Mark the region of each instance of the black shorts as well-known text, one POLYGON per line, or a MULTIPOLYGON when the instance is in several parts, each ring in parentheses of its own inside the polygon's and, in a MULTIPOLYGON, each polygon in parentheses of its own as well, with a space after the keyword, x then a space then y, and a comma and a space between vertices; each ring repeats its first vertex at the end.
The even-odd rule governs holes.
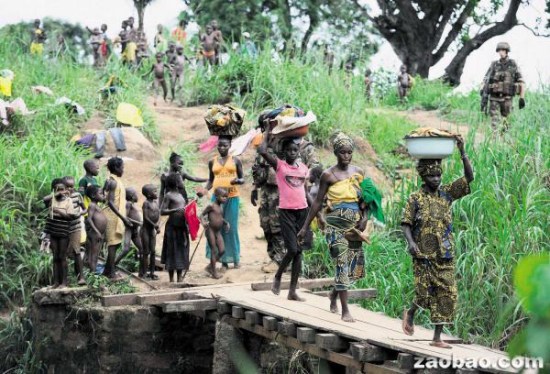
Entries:
POLYGON ((312 231, 308 228, 306 236, 303 243, 298 243, 297 239, 297 235, 303 226, 309 212, 309 208, 293 210, 289 209, 279 209, 279 217, 281 232, 284 242, 287 251, 297 253, 311 248, 313 236, 312 231))

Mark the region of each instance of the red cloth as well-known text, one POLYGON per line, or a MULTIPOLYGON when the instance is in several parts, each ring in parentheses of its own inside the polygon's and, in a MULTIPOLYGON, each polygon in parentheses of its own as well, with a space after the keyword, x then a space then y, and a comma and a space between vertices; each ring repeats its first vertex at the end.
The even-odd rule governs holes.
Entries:
POLYGON ((192 200, 185 208, 184 214, 188 225, 190 235, 193 242, 197 237, 198 232, 200 227, 200 221, 197 216, 197 205, 195 200, 192 200))
POLYGON ((204 153, 207 153, 214 149, 217 145, 218 140, 218 136, 212 135, 214 136, 210 136, 206 141, 199 145, 199 150, 204 153))

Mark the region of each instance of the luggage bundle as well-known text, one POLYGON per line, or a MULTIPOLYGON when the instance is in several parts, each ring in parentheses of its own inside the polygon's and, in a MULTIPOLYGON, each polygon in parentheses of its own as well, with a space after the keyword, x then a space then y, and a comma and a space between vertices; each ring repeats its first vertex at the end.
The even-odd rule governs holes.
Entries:
POLYGON ((300 107, 287 104, 283 106, 275 109, 270 112, 265 114, 264 118, 270 120, 270 125, 272 129, 271 133, 275 136, 280 138, 295 137, 305 137, 308 133, 310 124, 316 121, 316 116, 311 112, 305 113, 300 107))
POLYGON ((204 118, 211 135, 222 136, 237 136, 239 133, 243 124, 246 113, 244 110, 230 105, 211 105, 207 110, 204 118))

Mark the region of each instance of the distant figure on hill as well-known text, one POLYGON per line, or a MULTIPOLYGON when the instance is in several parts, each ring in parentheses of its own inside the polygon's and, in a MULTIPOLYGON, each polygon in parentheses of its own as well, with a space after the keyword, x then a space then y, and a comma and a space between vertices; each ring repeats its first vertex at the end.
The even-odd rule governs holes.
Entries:
POLYGON ((371 69, 367 68, 365 72, 364 78, 365 90, 365 96, 368 102, 369 100, 370 102, 372 91, 372 73, 371 69))
POLYGON ((166 69, 171 70, 171 67, 162 60, 163 54, 160 52, 158 52, 155 57, 156 57, 156 62, 152 66, 149 72, 154 74, 153 86, 154 90, 154 104, 156 107, 159 91, 159 87, 161 87, 163 92, 163 98, 166 103, 168 90, 167 87, 165 76, 166 69))
POLYGON ((413 259, 413 271, 414 277, 415 299, 411 306, 403 312, 403 318, 402 327, 405 334, 414 335, 414 316, 419 307, 430 311, 431 320, 435 327, 434 337, 430 345, 442 348, 452 348, 449 344, 442 341, 440 336, 444 326, 452 324, 455 315, 457 296, 457 289, 455 275, 455 247, 452 231, 452 206, 453 202, 469 194, 470 190, 470 184, 474 178, 473 170, 465 151, 463 137, 457 136, 457 145, 463 161, 464 171, 464 176, 449 184, 441 186, 441 177, 442 173, 441 160, 422 159, 418 161, 417 170, 423 182, 421 189, 411 194, 406 204, 401 222, 404 235, 408 244, 408 249, 413 259))
POLYGON ((93 66, 98 68, 101 64, 100 59, 101 61, 101 51, 100 49, 103 39, 100 29, 96 27, 93 30, 88 27, 86 28, 90 34, 89 43, 91 47, 92 51, 93 61, 94 59, 93 66))
POLYGON ((40 27, 41 23, 40 19, 35 19, 32 33, 31 37, 31 41, 30 50, 31 54, 42 55, 44 48, 44 43, 47 38, 46 33, 44 29, 40 27))
POLYGON ((177 27, 173 29, 172 33, 171 34, 172 37, 179 45, 184 46, 186 41, 187 35, 185 29, 187 25, 187 21, 183 19, 181 20, 180 20, 177 27))
POLYGON ((492 62, 484 78, 484 87, 482 91, 488 94, 484 103, 482 99, 482 111, 486 111, 487 103, 487 98, 489 102, 489 109, 493 131, 506 132, 509 126, 509 122, 508 118, 513 108, 513 97, 519 94, 519 109, 525 108, 525 85, 523 77, 516 62, 509 58, 510 46, 507 42, 499 42, 496 47, 496 51, 500 56, 499 60, 492 62))
POLYGON ((205 60, 204 65, 207 63, 211 65, 216 65, 216 52, 218 48, 218 40, 213 32, 213 29, 211 25, 207 25, 205 30, 207 31, 201 36, 200 41, 201 41, 202 53, 205 60))
POLYGON ((164 36, 164 30, 163 25, 159 24, 157 26, 157 33, 155 34, 154 41, 154 47, 156 52, 165 52, 167 48, 167 41, 165 37, 164 36))
POLYGON ((400 68, 400 71, 397 77, 397 88, 400 102, 402 103, 406 100, 409 93, 414 84, 414 80, 412 76, 407 72, 407 66, 403 64, 400 68))
POLYGON ((245 55, 252 58, 252 59, 256 59, 258 56, 258 51, 256 46, 253 40, 251 40, 251 36, 249 32, 243 32, 242 35, 244 41, 243 45, 241 49, 241 52, 245 55))
POLYGON ((220 55, 221 51, 221 48, 223 44, 223 35, 219 27, 218 22, 217 20, 212 20, 211 23, 213 34, 217 42, 216 46, 215 47, 215 63, 218 65, 222 64, 221 63, 221 59, 220 55))
POLYGON ((176 92, 181 93, 183 89, 184 77, 184 68, 187 57, 184 54, 184 50, 183 46, 177 46, 176 50, 176 54, 173 59, 171 66, 171 92, 172 96, 171 101, 174 101, 175 99, 176 92))

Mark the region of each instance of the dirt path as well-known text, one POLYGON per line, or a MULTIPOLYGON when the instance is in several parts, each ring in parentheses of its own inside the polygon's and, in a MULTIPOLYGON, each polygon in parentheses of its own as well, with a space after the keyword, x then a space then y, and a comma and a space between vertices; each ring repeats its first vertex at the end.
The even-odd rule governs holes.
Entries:
MULTIPOLYGON (((239 231, 241 246, 241 269, 230 269, 223 273, 223 277, 218 280, 211 279, 203 268, 209 263, 205 256, 205 239, 203 238, 197 247, 197 241, 191 242, 191 254, 196 247, 196 252, 185 280, 188 284, 207 284, 233 282, 262 281, 271 275, 264 273, 261 269, 262 265, 270 262, 266 250, 266 242, 261 239, 263 233, 259 224, 257 209, 249 203, 251 184, 250 169, 254 155, 252 150, 248 150, 241 157, 247 183, 241 187, 241 212, 239 224, 239 231)), ((156 108, 150 100, 149 105, 156 115, 156 121, 161 137, 161 143, 156 148, 158 155, 149 160, 127 160, 124 177, 129 185, 140 187, 144 184, 149 183, 160 184, 158 172, 161 161, 167 159, 172 149, 179 144, 185 143, 197 146, 208 138, 209 134, 205 125, 203 117, 206 107, 198 107, 180 108, 174 105, 161 103, 156 108)), ((197 151, 198 159, 194 165, 185 165, 186 170, 195 176, 207 177, 207 163, 215 154, 215 150, 207 154, 197 151)), ((161 287, 169 287, 167 272, 157 272, 161 280, 152 283, 161 287)), ((163 233, 157 236, 157 255, 161 254, 163 233)), ((203 206, 210 201, 203 198, 199 205, 203 206)))
MULTIPOLYGON (((194 176, 207 177, 207 163, 216 154, 216 150, 206 154, 198 151, 198 145, 208 139, 209 135, 203 117, 206 106, 182 108, 168 103, 161 103, 156 107, 150 99, 148 105, 155 116, 161 139, 160 144, 151 149, 149 154, 143 157, 143 152, 136 150, 134 156, 130 150, 119 155, 125 159, 125 170, 123 178, 127 187, 132 186, 137 190, 140 197, 138 205, 142 205, 141 187, 149 182, 160 186, 160 174, 162 162, 167 160, 170 152, 180 144, 191 144, 197 151, 197 161, 192 165, 183 165, 194 176)), ((184 283, 193 284, 207 284, 256 281, 263 281, 271 278, 273 274, 262 272, 262 266, 270 262, 266 249, 266 245, 260 225, 257 210, 250 202, 250 191, 252 186, 251 169, 255 154, 255 149, 248 149, 240 158, 243 163, 246 182, 241 188, 241 214, 239 220, 239 233, 241 245, 241 268, 224 271, 221 279, 215 280, 208 276, 204 269, 208 262, 205 256, 205 238, 197 245, 197 241, 192 242, 190 247, 191 253, 197 249, 184 283)), ((357 150, 354 156, 354 163, 363 167, 368 175, 384 190, 390 192, 391 184, 380 170, 375 167, 377 156, 368 142, 356 138, 357 150)), ((330 149, 318 149, 318 154, 324 166, 334 164, 334 156, 330 149)), ((160 280, 152 282, 158 289, 176 286, 168 282, 167 272, 157 272, 160 280)), ((95 116, 86 124, 85 129, 103 129, 103 119, 95 116)), ((163 230, 157 237, 157 255, 161 254, 163 235, 163 230)), ((199 202, 200 210, 210 201, 204 198, 199 202)), ((106 154, 101 163, 106 163, 108 157, 113 155, 106 154)), ((162 218, 161 228, 167 219, 162 218)), ((191 193, 189 186, 187 191, 191 193)))

